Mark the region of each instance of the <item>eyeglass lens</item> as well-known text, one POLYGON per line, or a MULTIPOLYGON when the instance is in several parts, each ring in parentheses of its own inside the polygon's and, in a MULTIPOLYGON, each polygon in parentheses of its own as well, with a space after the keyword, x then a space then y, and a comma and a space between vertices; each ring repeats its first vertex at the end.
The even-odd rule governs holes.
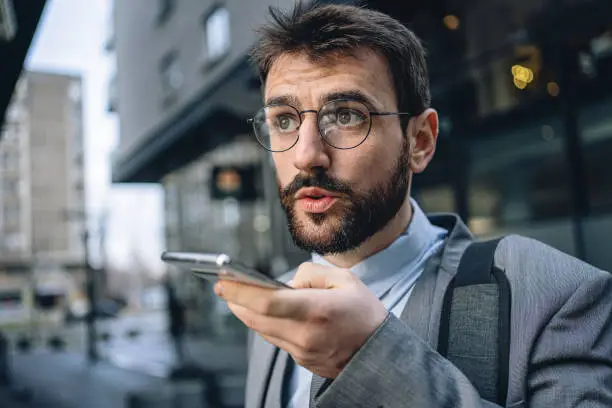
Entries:
MULTIPOLYGON (((317 115, 317 121, 319 132, 324 141, 334 147, 341 149, 348 149, 356 147, 363 142, 370 132, 370 116, 368 108, 360 102, 347 100, 331 101, 322 106, 317 115)), ((297 143, 299 136, 299 129, 308 112, 300 112, 294 107, 287 105, 271 105, 263 108, 256 114, 253 120, 253 126, 255 134, 259 142, 264 148, 275 152, 286 151, 297 143)))

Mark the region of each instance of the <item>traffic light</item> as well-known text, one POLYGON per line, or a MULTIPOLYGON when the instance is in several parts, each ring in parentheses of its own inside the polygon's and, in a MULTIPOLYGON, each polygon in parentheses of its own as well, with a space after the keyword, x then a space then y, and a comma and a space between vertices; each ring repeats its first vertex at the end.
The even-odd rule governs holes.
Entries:
POLYGON ((263 196, 261 185, 261 174, 259 165, 229 165, 225 166, 218 166, 213 168, 211 180, 211 195, 213 199, 218 199, 233 198, 239 201, 253 201, 263 196))

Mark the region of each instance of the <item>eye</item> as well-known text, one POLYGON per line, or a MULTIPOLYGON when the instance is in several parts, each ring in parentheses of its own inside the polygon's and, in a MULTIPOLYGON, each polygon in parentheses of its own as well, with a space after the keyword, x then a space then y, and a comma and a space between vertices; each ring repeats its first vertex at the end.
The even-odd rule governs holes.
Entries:
POLYGON ((284 132, 289 132, 293 131, 297 129, 299 125, 299 121, 291 115, 284 114, 286 115, 281 115, 277 116, 276 121, 276 127, 280 130, 284 132))
POLYGON ((354 110, 346 108, 341 108, 336 111, 336 120, 337 124, 344 126, 356 126, 360 124, 364 120, 364 116, 361 112, 354 110))
POLYGON ((339 129, 354 129, 362 127, 368 122, 369 116, 368 109, 361 103, 354 101, 331 101, 322 108, 320 115, 320 126, 325 129, 329 129, 331 127, 339 129))

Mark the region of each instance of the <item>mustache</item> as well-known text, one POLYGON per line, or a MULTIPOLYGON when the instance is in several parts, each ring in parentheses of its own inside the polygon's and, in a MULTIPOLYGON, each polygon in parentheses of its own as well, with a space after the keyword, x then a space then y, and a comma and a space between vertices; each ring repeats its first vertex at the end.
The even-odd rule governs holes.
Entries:
POLYGON ((353 191, 347 183, 333 178, 323 171, 315 171, 308 174, 299 174, 293 179, 291 183, 281 190, 281 198, 292 197, 301 189, 307 187, 315 187, 327 190, 334 193, 350 195, 353 191))

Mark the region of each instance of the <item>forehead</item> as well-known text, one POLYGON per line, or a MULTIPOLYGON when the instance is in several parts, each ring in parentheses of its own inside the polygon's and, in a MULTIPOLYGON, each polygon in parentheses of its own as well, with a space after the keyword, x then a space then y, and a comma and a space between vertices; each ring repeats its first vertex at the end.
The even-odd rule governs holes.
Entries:
POLYGON ((305 53, 298 53, 284 54, 278 57, 272 65, 267 77, 264 89, 264 99, 266 103, 271 100, 280 96, 293 98, 298 105, 313 107, 320 105, 325 99, 327 95, 349 91, 357 91, 368 97, 379 108, 395 106, 396 96, 387 60, 375 52, 368 50, 358 50, 349 55, 336 55, 314 60, 305 53))

